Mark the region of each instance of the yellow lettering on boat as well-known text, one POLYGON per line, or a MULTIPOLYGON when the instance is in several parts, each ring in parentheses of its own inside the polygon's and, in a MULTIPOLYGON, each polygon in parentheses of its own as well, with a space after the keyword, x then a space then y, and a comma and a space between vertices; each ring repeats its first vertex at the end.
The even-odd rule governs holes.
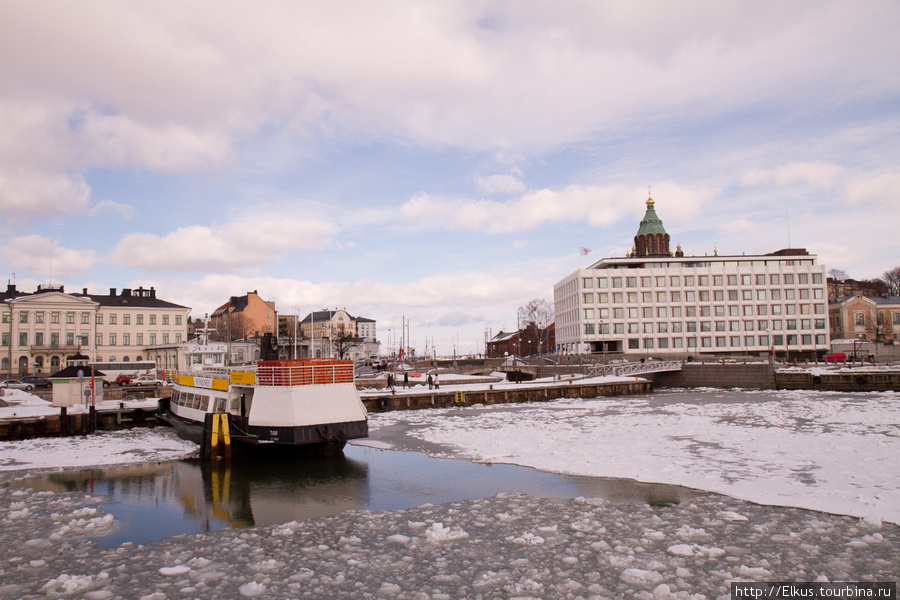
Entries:
POLYGON ((230 373, 230 379, 231 383, 235 384, 246 385, 255 385, 255 373, 251 372, 242 372, 234 371, 230 373))

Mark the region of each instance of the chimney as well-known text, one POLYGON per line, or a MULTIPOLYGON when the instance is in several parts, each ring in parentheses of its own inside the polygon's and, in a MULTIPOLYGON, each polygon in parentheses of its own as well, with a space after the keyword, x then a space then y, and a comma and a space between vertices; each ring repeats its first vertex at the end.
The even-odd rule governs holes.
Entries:
POLYGON ((151 286, 150 291, 150 297, 152 298, 156 298, 156 294, 155 289, 153 286, 151 286))
POLYGON ((110 292, 109 295, 113 297, 116 296, 116 288, 110 288, 110 292))
POLYGON ((131 289, 129 288, 123 288, 122 293, 121 295, 124 297, 130 297, 131 295, 131 289))
POLYGON ((7 293, 11 295, 15 295, 16 293, 16 285, 14 284, 8 283, 7 292, 7 293))
POLYGON ((88 290, 85 286, 85 288, 83 288, 83 295, 86 296, 88 295, 88 290))

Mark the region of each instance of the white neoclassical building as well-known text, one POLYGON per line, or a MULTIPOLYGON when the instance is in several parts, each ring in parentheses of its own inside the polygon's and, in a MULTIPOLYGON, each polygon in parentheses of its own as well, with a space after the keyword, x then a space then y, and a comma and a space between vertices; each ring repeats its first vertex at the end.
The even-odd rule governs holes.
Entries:
POLYGON ((176 348, 186 340, 189 308, 158 299, 154 288, 110 289, 109 294, 91 294, 85 289, 80 293, 65 293, 63 286, 40 286, 34 294, 20 291, 11 283, 5 293, 0 293, 0 374, 16 376, 31 374, 48 375, 66 366, 66 356, 80 353, 88 356, 91 362, 126 362, 138 360, 156 360, 160 368, 175 368, 177 361, 174 350, 171 355, 157 352, 151 357, 150 348, 165 346, 176 348))
POLYGON ((656 213, 653 199, 648 197, 646 213, 638 231, 632 253, 624 258, 605 258, 560 280, 554 287, 557 347, 563 353, 617 353, 636 356, 681 356, 702 354, 787 355, 793 359, 829 351, 828 307, 825 267, 804 249, 788 249, 761 255, 687 257, 680 249, 669 252, 669 237, 656 213))

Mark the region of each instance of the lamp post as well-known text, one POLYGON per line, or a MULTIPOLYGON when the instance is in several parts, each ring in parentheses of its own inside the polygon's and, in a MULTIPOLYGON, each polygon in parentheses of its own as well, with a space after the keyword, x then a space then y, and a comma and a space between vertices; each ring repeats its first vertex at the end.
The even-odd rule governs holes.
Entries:
POLYGON ((226 318, 225 322, 226 326, 226 366, 229 366, 231 364, 230 343, 231 339, 230 330, 230 323, 226 318))

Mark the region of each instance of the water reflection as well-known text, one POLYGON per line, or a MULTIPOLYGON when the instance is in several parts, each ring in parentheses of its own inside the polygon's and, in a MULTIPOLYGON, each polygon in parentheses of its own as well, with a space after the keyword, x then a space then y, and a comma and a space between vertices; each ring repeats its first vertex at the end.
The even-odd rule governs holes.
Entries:
POLYGON ((113 533, 96 540, 109 547, 128 541, 144 543, 174 535, 206 532, 219 529, 270 525, 333 515, 352 509, 388 510, 490 497, 503 492, 523 493, 546 498, 601 497, 614 502, 638 502, 658 505, 675 504, 697 495, 696 491, 677 486, 638 483, 630 480, 558 475, 512 465, 483 465, 461 460, 435 459, 423 454, 347 446, 344 456, 318 460, 274 459, 216 462, 193 460, 67 472, 14 482, 10 486, 55 491, 75 491, 108 496, 111 500, 102 507, 115 515, 119 528, 113 533))

